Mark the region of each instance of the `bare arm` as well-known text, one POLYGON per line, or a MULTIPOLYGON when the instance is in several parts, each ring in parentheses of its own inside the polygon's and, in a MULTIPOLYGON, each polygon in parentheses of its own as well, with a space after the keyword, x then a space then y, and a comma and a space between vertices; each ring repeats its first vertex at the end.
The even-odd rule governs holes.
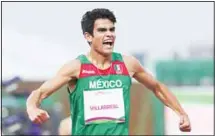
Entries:
POLYGON ((187 118, 185 125, 185 131, 189 131, 189 127, 187 130, 186 126, 188 126, 190 125, 188 117, 186 113, 175 96, 171 93, 165 85, 158 81, 154 78, 148 73, 146 72, 137 59, 131 56, 126 56, 128 57, 124 57, 126 61, 129 67, 130 71, 134 73, 133 76, 136 80, 145 86, 149 89, 153 91, 153 92, 156 96, 158 98, 167 106, 177 113, 180 117, 182 116, 187 118))
MULTIPOLYGON (((28 114, 32 117, 31 120, 34 120, 35 117, 33 117, 33 111, 37 110, 39 107, 43 99, 47 98, 49 96, 60 88, 74 78, 77 78, 79 73, 80 67, 80 63, 78 60, 74 60, 64 65, 53 78, 49 80, 44 83, 37 89, 33 91, 32 92, 28 98, 26 104, 28 114)), ((41 121, 37 121, 35 122, 39 122, 41 121)), ((36 114, 35 116, 37 116, 36 114)))
POLYGON ((179 102, 176 98, 171 91, 169 91, 167 87, 163 84, 155 79, 149 74, 141 67, 139 67, 139 71, 135 73, 133 77, 138 81, 144 85, 149 89, 153 91, 153 92, 157 97, 158 98, 167 106, 173 110, 179 115, 186 115, 185 111, 184 111, 179 102))

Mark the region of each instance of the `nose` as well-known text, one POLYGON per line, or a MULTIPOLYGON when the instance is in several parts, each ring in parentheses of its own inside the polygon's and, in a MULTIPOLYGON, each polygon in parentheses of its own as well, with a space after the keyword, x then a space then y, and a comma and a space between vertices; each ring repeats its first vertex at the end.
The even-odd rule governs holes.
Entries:
POLYGON ((106 36, 111 37, 113 37, 115 35, 114 32, 110 31, 107 31, 106 34, 106 36))

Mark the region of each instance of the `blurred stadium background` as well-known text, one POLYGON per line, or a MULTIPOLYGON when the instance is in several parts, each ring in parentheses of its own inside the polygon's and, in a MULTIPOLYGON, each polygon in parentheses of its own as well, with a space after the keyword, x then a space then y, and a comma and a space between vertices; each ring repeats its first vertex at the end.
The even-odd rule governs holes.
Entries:
POLYGON ((1 133, 4 135, 22 134, 37 135, 57 134, 58 125, 61 120, 69 115, 69 106, 67 93, 64 87, 43 102, 41 106, 50 113, 51 119, 46 123, 42 125, 37 125, 30 122, 26 116, 25 105, 26 99, 32 90, 37 88, 46 80, 52 77, 64 63, 74 58, 79 54, 87 52, 89 48, 82 34, 81 30, 80 21, 82 16, 87 10, 102 7, 111 9, 115 14, 117 18, 116 30, 117 36, 115 47, 115 51, 133 55, 137 57, 147 70, 156 78, 167 85, 176 96, 190 117, 193 132, 187 133, 180 132, 178 127, 179 119, 173 111, 163 106, 158 99, 153 96, 151 92, 135 81, 132 87, 131 94, 131 122, 130 126, 131 134, 141 134, 154 135, 158 134, 173 135, 191 135, 195 134, 202 135, 212 135, 214 131, 214 93, 213 89, 214 83, 214 40, 214 19, 214 7, 212 2, 151 2, 133 3, 129 2, 121 3, 114 2, 102 3, 95 2, 91 3, 65 2, 2 2, 2 73, 1 94, 2 114, 1 133))

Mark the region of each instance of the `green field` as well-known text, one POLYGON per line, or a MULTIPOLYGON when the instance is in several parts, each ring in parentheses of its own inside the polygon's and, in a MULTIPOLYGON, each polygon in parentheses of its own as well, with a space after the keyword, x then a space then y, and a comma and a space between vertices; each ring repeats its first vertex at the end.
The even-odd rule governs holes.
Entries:
POLYGON ((214 95, 212 91, 199 92, 197 91, 198 92, 192 91, 173 91, 173 92, 176 96, 180 102, 186 103, 199 104, 213 104, 214 102, 214 95))

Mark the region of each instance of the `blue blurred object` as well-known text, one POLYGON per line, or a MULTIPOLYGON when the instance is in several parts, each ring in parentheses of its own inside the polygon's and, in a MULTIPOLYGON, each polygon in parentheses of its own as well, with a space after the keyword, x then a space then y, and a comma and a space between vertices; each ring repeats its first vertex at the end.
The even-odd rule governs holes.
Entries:
POLYGON ((11 115, 5 118, 3 118, 2 123, 2 128, 4 129, 2 129, 4 134, 11 135, 42 135, 42 130, 40 126, 41 125, 34 124, 29 120, 25 112, 19 112, 13 115, 11 115))
POLYGON ((7 127, 11 125, 11 124, 15 124, 17 122, 21 122, 22 121, 20 117, 16 115, 11 115, 13 116, 10 116, 2 120, 2 125, 5 127, 7 127))
POLYGON ((42 133, 41 130, 40 125, 32 123, 30 124, 29 125, 28 129, 26 129, 25 134, 28 135, 35 135, 39 136, 43 134, 42 133))
POLYGON ((15 77, 11 79, 6 81, 2 81, 2 87, 6 87, 16 82, 21 81, 21 78, 19 77, 15 77))
POLYGON ((22 93, 17 93, 16 91, 21 80, 19 77, 15 77, 11 79, 6 81, 2 81, 2 106, 4 111, 4 115, 2 118, 2 123, 1 125, 2 129, 2 133, 5 135, 37 135, 35 136, 46 135, 57 134, 58 132, 58 128, 62 113, 62 109, 59 108, 62 107, 58 104, 55 104, 55 106, 49 106, 52 104, 56 103, 56 101, 54 101, 50 98, 46 99, 42 104, 41 102, 41 107, 47 107, 47 110, 52 118, 52 119, 41 125, 31 122, 26 112, 26 101, 30 91, 26 90, 23 90, 22 93))

